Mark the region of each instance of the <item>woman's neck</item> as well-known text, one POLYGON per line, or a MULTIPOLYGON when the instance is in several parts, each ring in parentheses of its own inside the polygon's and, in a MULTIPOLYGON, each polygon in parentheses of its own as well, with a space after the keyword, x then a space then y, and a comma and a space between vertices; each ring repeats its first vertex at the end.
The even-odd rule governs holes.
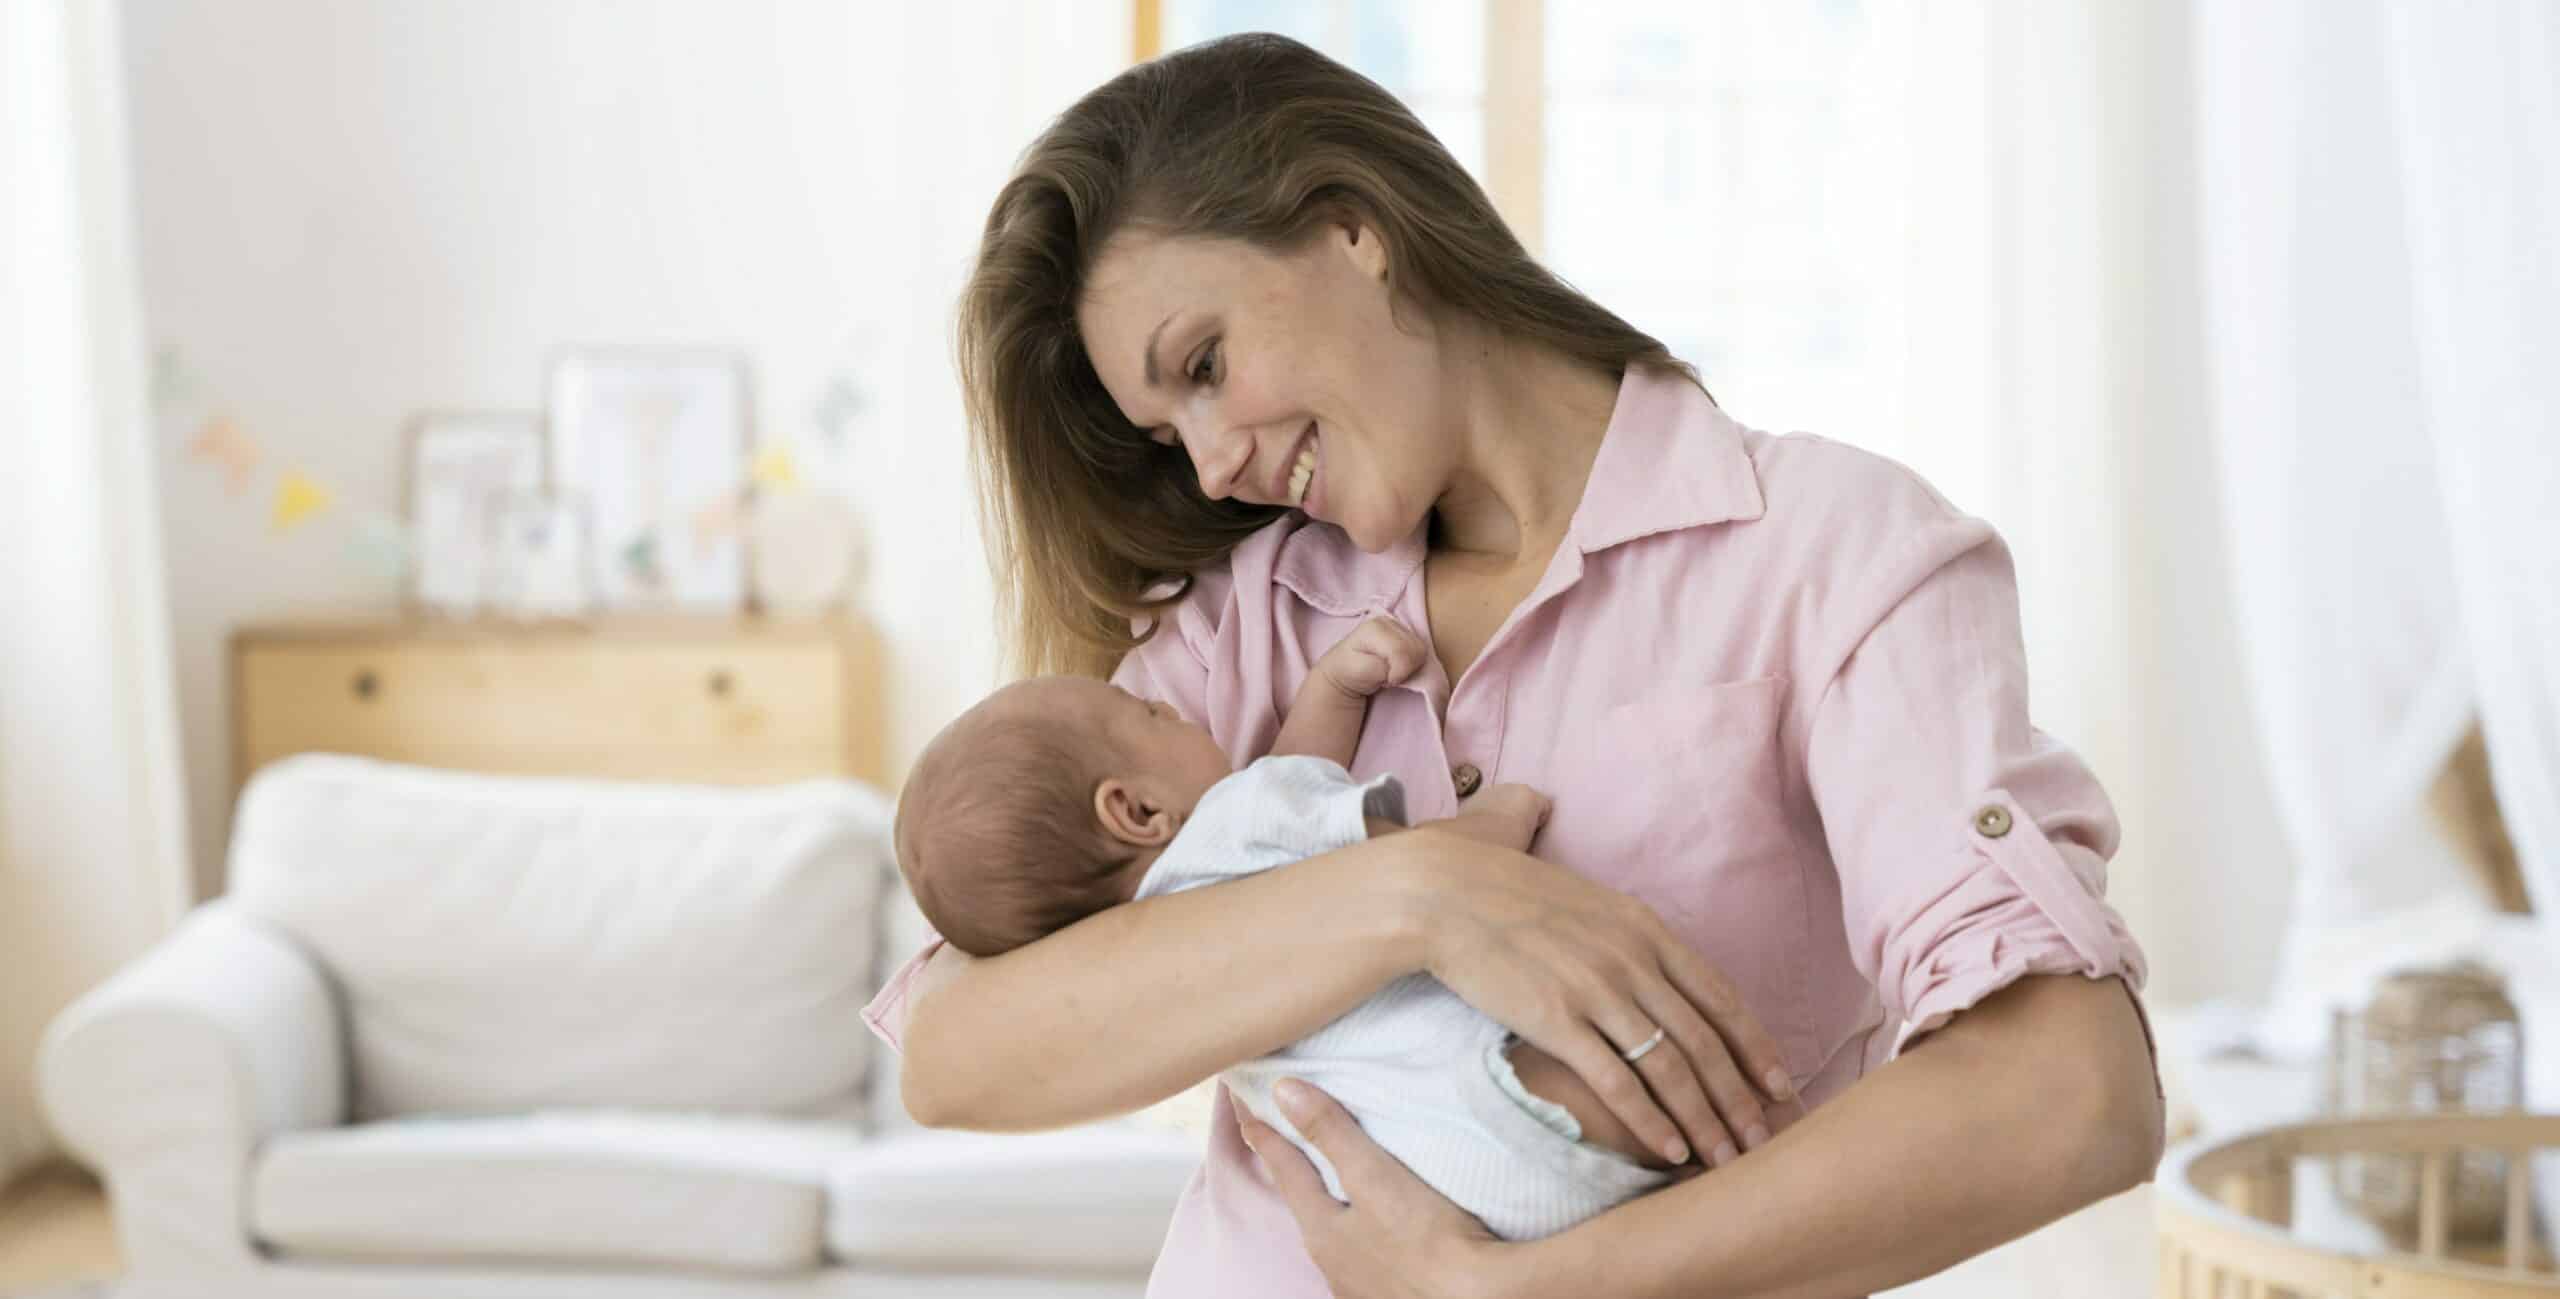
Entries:
POLYGON ((1577 509, 1615 405, 1619 382, 1615 376, 1548 348, 1514 342, 1483 330, 1452 340, 1451 370, 1464 414, 1457 467, 1449 487, 1435 503, 1430 527, 1431 548, 1542 561, 1563 538, 1577 509))

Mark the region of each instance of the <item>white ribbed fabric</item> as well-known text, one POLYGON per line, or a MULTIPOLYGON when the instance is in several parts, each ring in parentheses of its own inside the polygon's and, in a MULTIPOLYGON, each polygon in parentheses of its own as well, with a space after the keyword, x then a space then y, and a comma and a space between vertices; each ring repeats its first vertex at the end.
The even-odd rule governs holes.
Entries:
MULTIPOLYGON (((1283 1077, 1301 1078, 1340 1101, 1379 1145, 1505 1240, 1551 1235, 1671 1180, 1608 1149, 1576 1140, 1523 1106, 1502 1051, 1510 1034, 1425 973, 1395 980, 1369 1000, 1289 1047, 1225 1071, 1220 1080, 1254 1114, 1296 1143, 1316 1165, 1335 1199, 1348 1200, 1326 1156, 1301 1137, 1273 1101, 1272 1086, 1283 1077)), ((1339 765, 1318 757, 1266 757, 1213 787, 1139 886, 1140 899, 1247 876, 1366 839, 1368 816, 1404 821, 1403 790, 1392 776, 1359 783, 1339 765)))

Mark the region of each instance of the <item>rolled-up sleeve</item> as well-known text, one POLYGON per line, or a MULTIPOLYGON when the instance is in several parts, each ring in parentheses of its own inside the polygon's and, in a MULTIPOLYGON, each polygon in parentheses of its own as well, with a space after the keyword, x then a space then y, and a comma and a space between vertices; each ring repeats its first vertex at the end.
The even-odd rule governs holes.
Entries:
POLYGON ((1996 533, 1976 519, 1934 520, 1863 604, 1879 612, 1846 638, 1852 646, 1819 692, 1807 730, 1806 773, 1837 868, 1853 961, 1902 1025, 1893 1052, 2027 974, 2121 976, 2149 1042, 2151 1028, 2138 996, 2148 974, 2144 956, 2121 917, 2104 901, 2107 862, 2117 848, 2120 829, 2111 802, 2081 758, 2028 722, 2026 669, 2012 560, 1996 533))
POLYGON ((903 1054, 902 1039, 908 1014, 908 994, 914 979, 931 957, 946 941, 936 933, 897 970, 860 1014, 865 1025, 894 1052, 903 1054))
MULTIPOLYGON (((1225 583, 1197 583, 1192 594, 1172 608, 1162 629, 1124 657, 1110 680, 1139 698, 1166 702, 1191 721, 1207 723, 1207 666, 1196 644, 1214 633, 1214 622, 1204 613, 1210 602, 1224 599, 1225 583)), ((860 1014, 865 1025, 894 1052, 903 1053, 902 1041, 909 1011, 909 994, 916 976, 946 940, 926 928, 927 937, 919 949, 897 969, 860 1014)))

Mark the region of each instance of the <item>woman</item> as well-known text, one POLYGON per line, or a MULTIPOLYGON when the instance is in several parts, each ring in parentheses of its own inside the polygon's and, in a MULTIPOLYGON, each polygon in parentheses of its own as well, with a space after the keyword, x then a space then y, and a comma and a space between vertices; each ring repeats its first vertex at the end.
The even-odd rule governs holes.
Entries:
POLYGON ((1389 837, 1238 882, 1122 906, 990 961, 930 945, 883 990, 868 1018, 904 1054, 905 1100, 922 1123, 996 1131, 1051 1128, 1137 1109, 1305 1035, 1404 975, 1422 970, 1574 1070, 1634 1132, 1703 1173, 1539 1242, 1500 1242, 1371 1144, 1339 1105, 1310 1092, 1299 1125, 1342 1173, 1350 1204, 1327 1197, 1311 1160, 1224 1104, 1151 1281, 1151 1296, 1844 1295, 1919 1277, 2149 1177, 2163 1136, 2134 942, 2100 897, 2118 826, 2084 765, 2028 724, 2013 572, 2000 539, 1895 463, 1812 436, 1773 437, 1733 424, 1664 348, 1536 266, 1463 171, 1392 96, 1295 42, 1254 35, 1200 45, 1131 70, 1084 98, 1041 136, 996 201, 962 310, 962 356, 1000 574, 1030 667, 1099 673, 1205 723, 1239 762, 1259 752, 1312 658, 1369 615, 1392 615, 1428 639, 1434 662, 1375 701, 1353 771, 1400 775, 1416 821, 1446 816, 1480 786, 1522 781, 1555 799, 1536 857, 1488 852, 1428 831, 1389 837))

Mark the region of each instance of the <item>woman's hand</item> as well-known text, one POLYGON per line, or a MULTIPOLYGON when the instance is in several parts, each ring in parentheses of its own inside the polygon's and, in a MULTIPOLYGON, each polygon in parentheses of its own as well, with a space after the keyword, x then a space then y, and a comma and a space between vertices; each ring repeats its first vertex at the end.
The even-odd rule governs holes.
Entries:
POLYGON ((1762 1143, 1802 1111, 1795 1105, 1772 1108, 1767 1101, 1792 1101, 1795 1089, 1775 1041, 1743 1004, 1733 985, 1682 942, 1639 900, 1532 857, 1445 835, 1423 873, 1428 923, 1424 968, 1459 997, 1572 1069, 1644 1143, 1678 1164, 1694 1150, 1719 1166, 1762 1143), (1621 1057, 1653 1035, 1658 1026, 1668 1037, 1631 1065, 1621 1057))
POLYGON ((1347 1111, 1319 1090, 1290 1079, 1277 1085, 1274 1096, 1300 1132, 1321 1150, 1336 1170, 1350 1204, 1333 1200, 1316 1165, 1282 1134, 1259 1121, 1240 1103, 1232 1105, 1246 1143, 1261 1159, 1300 1228, 1303 1243, 1337 1299, 1487 1299, 1500 1280, 1498 1252, 1504 1245, 1483 1224, 1423 1181, 1369 1138, 1347 1111))

